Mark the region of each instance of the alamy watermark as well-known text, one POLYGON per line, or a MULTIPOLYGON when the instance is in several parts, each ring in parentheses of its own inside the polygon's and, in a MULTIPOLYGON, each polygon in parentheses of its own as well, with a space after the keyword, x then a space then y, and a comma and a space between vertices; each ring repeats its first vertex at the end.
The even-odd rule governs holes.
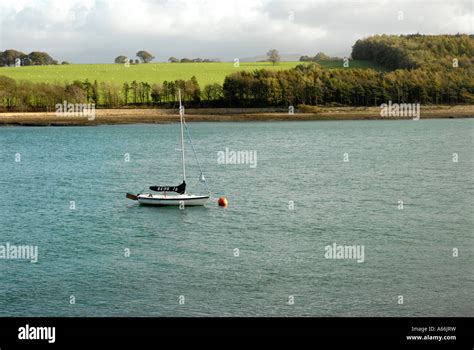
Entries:
POLYGON ((13 245, 8 242, 4 245, 0 245, 0 259, 11 260, 30 260, 31 263, 36 263, 38 260, 38 246, 22 245, 13 245))
POLYGON ((331 245, 327 245, 325 248, 325 259, 352 259, 357 260, 358 263, 363 263, 365 260, 365 249, 364 245, 339 245, 335 242, 331 245))
POLYGON ((240 150, 238 151, 230 150, 226 147, 224 151, 217 151, 217 164, 231 164, 238 165, 242 164, 249 165, 250 168, 256 168, 257 164, 257 150, 240 150))
POLYGON ((27 323, 25 326, 18 329, 18 340, 46 340, 50 343, 55 343, 56 336, 55 338, 56 331, 55 327, 41 327, 31 326, 27 323))
POLYGON ((68 101, 63 101, 63 103, 59 103, 55 105, 56 112, 56 116, 61 117, 82 117, 86 118, 90 121, 95 120, 95 104, 87 103, 82 103, 84 104, 78 103, 75 104, 71 103, 66 102, 68 101))
POLYGON ((397 104, 399 103, 394 103, 393 104, 391 100, 387 103, 381 104, 380 109, 381 107, 380 116, 383 117, 412 117, 414 121, 420 119, 420 103, 403 103, 397 104))

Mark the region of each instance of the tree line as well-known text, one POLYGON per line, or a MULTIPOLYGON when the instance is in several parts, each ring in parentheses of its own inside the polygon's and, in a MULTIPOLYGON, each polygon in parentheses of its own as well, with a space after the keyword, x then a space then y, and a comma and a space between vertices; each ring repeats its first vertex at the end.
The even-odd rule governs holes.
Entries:
MULTIPOLYGON (((95 103, 97 107, 113 108, 127 106, 176 106, 177 92, 180 88, 187 106, 200 107, 218 106, 223 107, 254 107, 340 104, 351 106, 377 106, 390 100, 397 103, 449 104, 474 103, 474 71, 472 62, 474 50, 473 37, 465 35, 437 36, 430 42, 428 36, 414 35, 410 36, 377 36, 359 41, 354 45, 352 57, 359 59, 371 59, 391 67, 404 67, 382 73, 372 69, 326 69, 314 62, 301 64, 292 69, 273 71, 263 69, 250 72, 240 71, 226 77, 223 84, 209 84, 202 88, 194 75, 190 80, 178 80, 153 83, 132 81, 121 84, 85 80, 64 84, 33 83, 28 81, 17 81, 0 75, 0 109, 5 110, 52 110, 56 103, 61 103, 65 100, 71 103, 95 103), (437 60, 419 61, 422 56, 439 58, 437 60), (390 55, 392 45, 401 55, 390 55), (429 53, 418 54, 419 50, 429 53), (361 53, 363 46, 367 52, 361 53), (458 58, 457 64, 451 61, 458 58)), ((278 54, 275 49, 268 52, 269 59, 278 54)))
MULTIPOLYGON (((59 62, 55 60, 47 53, 43 52, 34 51, 28 54, 26 54, 20 51, 9 49, 10 50, 0 51, 0 66, 12 66, 19 65, 23 66, 42 65, 55 65, 59 62)), ((65 64, 68 62, 62 62, 65 64)))
POLYGON ((178 89, 182 90, 182 97, 184 101, 196 106, 201 105, 203 96, 206 101, 220 100, 223 96, 222 87, 219 83, 206 85, 202 91, 195 76, 188 80, 165 81, 159 84, 153 84, 134 81, 130 83, 119 84, 108 82, 101 82, 85 80, 62 84, 40 83, 35 83, 28 81, 17 81, 11 78, 0 75, 0 109, 4 111, 8 110, 21 111, 53 111, 56 104, 65 101, 69 103, 94 103, 97 107, 114 108, 132 106, 176 106, 178 89))
POLYGON ((134 82, 121 84, 83 80, 65 84, 34 83, 27 81, 18 81, 4 76, 0 76, 0 105, 3 110, 31 111, 36 110, 49 111, 54 110, 55 104, 65 101, 72 103, 94 103, 98 107, 115 108, 129 106, 176 106, 178 89, 181 89, 184 100, 188 106, 199 107, 219 106, 224 107, 252 107, 313 105, 336 104, 355 106, 377 106, 390 100, 399 103, 446 104, 474 103, 474 73, 470 69, 458 68, 443 72, 418 68, 413 70, 401 69, 385 73, 369 69, 323 69, 316 63, 300 65, 290 70, 272 71, 263 69, 252 72, 240 71, 226 77, 223 85, 216 83, 207 85, 201 88, 195 76, 188 80, 165 81, 161 83, 134 82))

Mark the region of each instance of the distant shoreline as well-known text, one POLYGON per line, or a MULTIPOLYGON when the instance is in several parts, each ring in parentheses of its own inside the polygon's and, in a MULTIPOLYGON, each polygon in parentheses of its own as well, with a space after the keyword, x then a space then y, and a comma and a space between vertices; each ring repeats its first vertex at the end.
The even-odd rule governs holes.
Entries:
MULTIPOLYGON (((186 118, 187 122, 216 122, 291 121, 344 120, 375 120, 398 119, 413 119, 405 117, 380 117, 380 107, 330 107, 318 106, 306 108, 304 112, 298 110, 293 114, 289 114, 287 110, 280 108, 216 108, 186 109, 186 118)), ((172 123, 180 121, 177 109, 138 109, 97 109, 95 120, 89 120, 85 117, 72 117, 56 116, 54 112, 12 112, 0 113, 0 126, 80 126, 151 123, 172 123)), ((439 106, 421 106, 421 119, 456 118, 474 118, 474 105, 460 105, 450 106, 443 105, 439 106)))

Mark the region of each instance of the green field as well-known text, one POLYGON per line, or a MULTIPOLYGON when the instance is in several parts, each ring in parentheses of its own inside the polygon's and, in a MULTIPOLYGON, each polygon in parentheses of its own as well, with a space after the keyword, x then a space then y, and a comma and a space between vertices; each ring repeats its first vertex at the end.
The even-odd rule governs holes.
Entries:
MULTIPOLYGON (((242 62, 239 67, 234 67, 234 62, 221 62, 219 63, 154 63, 125 66, 121 64, 81 64, 46 66, 0 67, 0 75, 5 75, 17 80, 28 80, 34 82, 69 82, 88 79, 92 81, 121 83, 135 81, 140 82, 157 83, 179 79, 189 80, 195 74, 200 85, 204 86, 210 83, 222 83, 226 75, 230 74, 239 70, 251 71, 263 68, 273 70, 291 69, 302 62, 282 62, 274 66, 269 62, 242 62)), ((369 61, 358 61, 352 60, 349 68, 373 68, 379 70, 384 69, 369 61)), ((329 69, 342 68, 342 61, 321 61, 321 66, 329 69)))

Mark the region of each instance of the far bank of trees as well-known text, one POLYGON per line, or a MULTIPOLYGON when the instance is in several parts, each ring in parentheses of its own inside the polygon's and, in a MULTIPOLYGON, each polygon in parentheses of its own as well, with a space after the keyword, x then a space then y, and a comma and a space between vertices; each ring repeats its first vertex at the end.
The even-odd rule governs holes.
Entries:
POLYGON ((22 66, 45 65, 55 65, 59 62, 55 60, 47 53, 43 52, 34 51, 28 54, 16 50, 10 49, 11 50, 0 51, 0 66, 14 66, 18 63, 22 66))
POLYGON ((56 103, 61 103, 65 100, 71 103, 95 103, 97 107, 114 108, 132 106, 153 106, 172 107, 177 105, 177 92, 180 88, 186 105, 196 107, 253 107, 313 105, 325 105, 336 104, 352 106, 377 106, 390 100, 397 103, 448 104, 474 103, 474 72, 463 67, 441 72, 434 70, 417 69, 411 70, 401 69, 390 72, 380 72, 370 69, 325 69, 314 63, 300 65, 293 69, 277 71, 264 69, 251 72, 240 71, 226 77, 223 84, 212 84, 201 87, 195 77, 188 80, 166 81, 162 83, 133 82, 120 84, 84 80, 62 85, 19 81, 0 75, 0 110, 36 111, 53 111, 56 103))
POLYGON ((152 83, 135 81, 118 84, 85 80, 64 84, 32 83, 28 81, 17 81, 0 75, 0 110, 54 110, 55 104, 65 101, 72 103, 95 103, 97 107, 111 108, 133 106, 176 106, 178 88, 182 91, 187 106, 200 107, 253 107, 315 105, 379 106, 391 100, 395 103, 448 104, 474 103, 474 37, 466 35, 455 35, 429 36, 378 36, 358 41, 354 46, 353 57, 359 59, 371 59, 396 69, 386 72, 369 69, 326 69, 315 63, 306 63, 289 70, 273 70, 239 71, 226 77, 223 84, 212 84, 201 87, 196 77, 186 80, 177 80, 152 83), (429 61, 422 61, 421 57, 430 57, 429 61))

